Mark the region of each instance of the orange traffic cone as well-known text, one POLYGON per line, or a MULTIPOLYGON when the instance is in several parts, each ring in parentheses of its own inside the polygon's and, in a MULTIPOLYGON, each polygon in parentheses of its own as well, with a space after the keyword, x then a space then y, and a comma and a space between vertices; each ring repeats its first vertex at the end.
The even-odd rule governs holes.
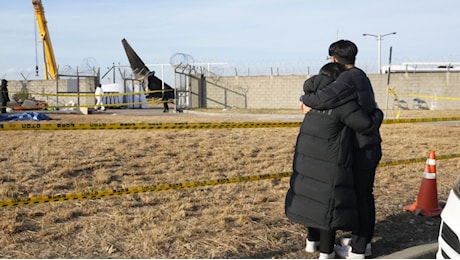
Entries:
POLYGON ((442 210, 439 206, 437 194, 436 173, 436 165, 435 152, 430 150, 429 158, 427 160, 423 177, 422 183, 417 197, 415 203, 410 205, 404 206, 404 210, 413 212, 416 214, 420 214, 424 216, 429 217, 439 216, 442 210))

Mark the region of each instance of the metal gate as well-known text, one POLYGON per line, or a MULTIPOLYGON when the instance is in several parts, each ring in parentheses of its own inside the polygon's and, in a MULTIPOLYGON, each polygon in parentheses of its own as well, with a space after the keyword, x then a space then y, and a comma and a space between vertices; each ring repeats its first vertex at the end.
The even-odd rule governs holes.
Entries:
POLYGON ((185 109, 198 108, 206 108, 206 79, 203 73, 199 71, 202 67, 197 67, 193 65, 193 58, 189 55, 181 53, 177 53, 171 57, 170 63, 174 67, 175 75, 175 99, 176 111, 181 112, 185 109))

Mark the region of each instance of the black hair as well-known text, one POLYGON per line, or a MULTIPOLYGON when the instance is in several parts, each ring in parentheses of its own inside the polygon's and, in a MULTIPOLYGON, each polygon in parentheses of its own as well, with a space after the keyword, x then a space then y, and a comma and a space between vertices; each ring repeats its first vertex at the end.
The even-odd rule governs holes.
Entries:
POLYGON ((356 56, 358 52, 358 49, 356 45, 352 42, 348 40, 340 40, 331 44, 329 48, 329 56, 335 57, 339 63, 346 64, 355 64, 356 56))
POLYGON ((339 75, 341 72, 345 71, 345 67, 343 64, 334 62, 330 62, 321 67, 319 74, 322 75, 327 76, 335 80, 339 75))

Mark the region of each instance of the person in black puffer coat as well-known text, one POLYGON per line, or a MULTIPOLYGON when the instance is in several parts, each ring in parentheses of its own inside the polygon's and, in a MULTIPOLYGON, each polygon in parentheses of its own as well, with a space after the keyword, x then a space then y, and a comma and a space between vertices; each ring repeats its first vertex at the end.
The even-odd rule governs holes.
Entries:
MULTIPOLYGON (((314 241, 319 242, 320 257, 331 257, 334 253, 335 231, 339 229, 344 230, 352 230, 358 226, 357 200, 354 188, 352 166, 352 152, 354 131, 367 134, 375 131, 376 123, 383 118, 383 113, 377 109, 371 118, 355 101, 350 101, 333 109, 325 110, 313 110, 306 114, 302 123, 296 144, 293 162, 293 173, 290 180, 290 187, 286 195, 285 208, 286 215, 291 221, 302 224, 308 228, 308 234, 307 241, 314 241)), ((337 75, 344 69, 343 65, 336 63, 328 63, 321 69, 319 74, 307 80, 304 85, 305 94, 315 92, 332 83, 337 75)))
MULTIPOLYGON (((342 242, 345 245, 336 247, 336 252, 340 257, 345 258, 351 257, 356 258, 362 258, 371 255, 371 241, 374 234, 375 224, 375 202, 373 192, 373 188, 376 170, 379 162, 382 156, 381 144, 382 140, 378 128, 372 134, 364 135, 357 132, 354 136, 354 147, 353 151, 354 155, 353 171, 358 202, 359 225, 356 229, 352 231, 351 244, 349 245, 342 242)), ((354 66, 358 48, 353 42, 346 40, 340 40, 331 44, 329 48, 329 54, 332 62, 337 62, 345 65, 346 69, 333 83, 315 92, 307 93, 302 97, 304 113, 309 107, 316 109, 331 109, 354 100, 358 103, 363 110, 370 115, 377 107, 371 83, 366 74, 360 69, 354 66)))
POLYGON ((10 101, 9 97, 8 88, 7 89, 8 82, 6 79, 2 79, 1 84, 0 90, 1 92, 0 98, 1 108, 1 113, 3 114, 7 112, 6 110, 6 106, 9 101, 10 101))

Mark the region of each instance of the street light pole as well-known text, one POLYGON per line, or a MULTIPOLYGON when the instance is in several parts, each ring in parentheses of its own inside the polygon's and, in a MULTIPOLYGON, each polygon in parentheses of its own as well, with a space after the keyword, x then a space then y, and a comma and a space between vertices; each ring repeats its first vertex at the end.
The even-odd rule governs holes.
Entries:
POLYGON ((390 32, 392 33, 382 34, 384 35, 379 34, 379 35, 364 33, 363 36, 371 36, 376 38, 378 42, 378 74, 381 74, 381 42, 383 38, 384 37, 389 35, 393 35, 397 33, 395 32, 390 32))

